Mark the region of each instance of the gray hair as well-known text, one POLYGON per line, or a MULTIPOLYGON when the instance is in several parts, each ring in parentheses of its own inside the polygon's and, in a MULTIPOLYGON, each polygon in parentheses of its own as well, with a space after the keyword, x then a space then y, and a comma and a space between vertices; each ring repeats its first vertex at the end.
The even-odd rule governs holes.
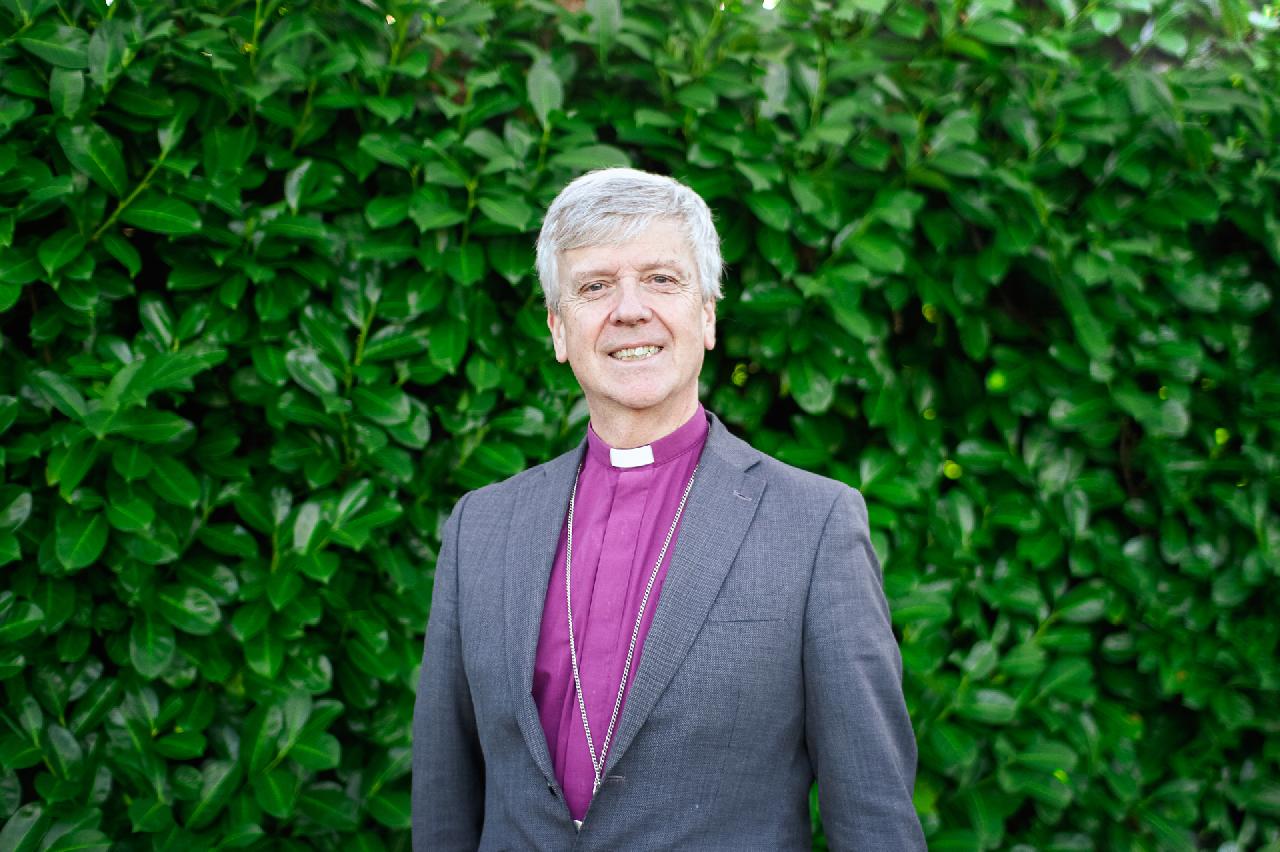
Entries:
POLYGON ((536 245, 536 267, 548 309, 558 312, 560 300, 559 263, 561 253, 583 247, 620 244, 636 238, 657 218, 670 218, 678 222, 688 239, 696 265, 704 302, 723 297, 720 280, 723 266, 718 236, 707 204, 694 190, 672 178, 629 168, 610 168, 586 173, 568 184, 557 196, 548 208, 536 245))

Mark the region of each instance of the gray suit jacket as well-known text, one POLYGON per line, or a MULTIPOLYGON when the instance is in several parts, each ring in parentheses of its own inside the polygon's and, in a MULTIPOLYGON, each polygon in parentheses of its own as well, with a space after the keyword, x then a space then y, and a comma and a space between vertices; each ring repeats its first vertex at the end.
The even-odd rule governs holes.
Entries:
POLYGON ((924 839, 912 803, 916 748, 901 689, 901 666, 861 495, 843 484, 784 465, 731 435, 713 415, 710 430, 653 620, 608 757, 604 781, 577 832, 558 785, 531 691, 542 607, 581 449, 462 497, 447 522, 437 566, 413 727, 413 841, 415 850, 807 850, 811 846, 808 792, 816 776, 825 830, 833 850, 924 850, 924 839))

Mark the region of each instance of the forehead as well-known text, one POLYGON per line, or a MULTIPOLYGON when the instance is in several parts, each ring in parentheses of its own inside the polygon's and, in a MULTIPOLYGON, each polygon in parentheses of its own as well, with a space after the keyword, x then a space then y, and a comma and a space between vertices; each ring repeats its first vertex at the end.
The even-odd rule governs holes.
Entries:
POLYGON ((691 275, 695 267, 693 253, 687 237, 677 223, 669 219, 655 220, 633 237, 618 242, 587 246, 564 251, 561 256, 561 269, 571 278, 587 272, 616 270, 626 267, 672 266, 691 275))

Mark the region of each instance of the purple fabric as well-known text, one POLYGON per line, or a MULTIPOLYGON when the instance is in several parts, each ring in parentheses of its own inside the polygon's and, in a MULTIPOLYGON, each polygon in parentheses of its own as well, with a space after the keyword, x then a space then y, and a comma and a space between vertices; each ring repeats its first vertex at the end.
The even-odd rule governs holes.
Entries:
MULTIPOLYGON (((572 586, 575 635, 581 684, 596 752, 599 756, 625 665, 630 638, 644 591, 687 484, 696 467, 708 430, 706 413, 700 404, 694 416, 677 430, 652 444, 654 463, 634 468, 613 468, 609 448, 589 426, 586 455, 575 498, 572 586)), ((574 820, 582 820, 591 801, 594 774, 575 692, 570 658, 565 590, 565 533, 562 529, 543 609, 532 690, 557 777, 574 820)), ((675 542, 674 536, 653 585, 639 632, 627 690, 634 681, 644 641, 651 624, 675 542)))

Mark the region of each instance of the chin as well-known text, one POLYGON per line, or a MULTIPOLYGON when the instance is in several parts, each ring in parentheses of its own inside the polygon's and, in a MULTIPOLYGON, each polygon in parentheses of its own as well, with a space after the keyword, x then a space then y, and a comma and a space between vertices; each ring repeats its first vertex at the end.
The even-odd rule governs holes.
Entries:
POLYGON ((671 394, 661 389, 629 389, 608 395, 615 403, 633 411, 644 411, 660 407, 671 399, 671 394))
POLYGON ((648 411, 661 407, 666 400, 665 398, 657 395, 651 396, 633 396, 627 396, 615 397, 615 401, 620 405, 632 411, 639 412, 648 411))

